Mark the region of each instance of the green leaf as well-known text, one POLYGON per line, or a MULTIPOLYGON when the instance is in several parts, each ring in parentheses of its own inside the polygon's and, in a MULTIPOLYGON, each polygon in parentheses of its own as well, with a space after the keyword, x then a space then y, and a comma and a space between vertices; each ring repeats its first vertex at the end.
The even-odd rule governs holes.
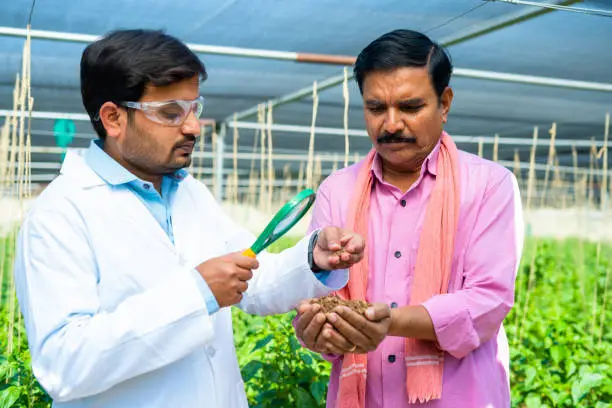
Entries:
POLYGON ((526 408, 540 408, 542 404, 541 405, 541 400, 539 396, 532 394, 531 394, 526 398, 525 402, 526 408))
POLYGON ((8 408, 12 407, 14 403, 18 400, 21 394, 19 387, 12 386, 5 389, 0 392, 0 408, 8 408))
POLYGON ((327 385, 326 383, 319 381, 317 381, 310 384, 310 391, 312 395, 315 399, 317 401, 320 403, 324 403, 326 401, 324 401, 327 385))
POLYGON ((317 407, 318 404, 314 401, 313 397, 306 391, 301 387, 296 389, 296 408, 310 408, 317 407))
POLYGON ((295 337, 296 336, 291 336, 289 339, 291 350, 292 352, 296 352, 296 351, 301 349, 302 347, 302 346, 299 342, 295 337))
POLYGON ((550 354, 552 359, 555 364, 558 364, 563 358, 565 353, 563 349, 562 349, 558 346, 552 346, 550 349, 550 354))
POLYGON ((302 361, 308 365, 310 365, 313 363, 313 359, 312 358, 309 354, 305 353, 304 353, 300 356, 302 360, 302 361))
POLYGON ((259 404, 263 403, 264 401, 268 401, 275 398, 276 396, 277 390, 267 390, 258 395, 256 399, 259 404))
POLYGON ((598 385, 605 378, 602 374, 594 373, 589 373, 585 373, 579 378, 573 382, 571 391, 573 403, 576 404, 594 387, 598 385))
POLYGON ((251 352, 253 352, 260 349, 265 346, 273 339, 273 335, 271 334, 270 334, 265 337, 257 342, 251 352))
POLYGON ((242 370, 242 374, 244 382, 248 381, 256 375, 257 373, 263 366, 262 362, 257 360, 252 360, 244 366, 242 370))
POLYGON ((566 397, 568 395, 567 392, 559 392, 549 391, 546 395, 548 396, 555 406, 559 406, 560 404, 566 397))
POLYGON ((577 367, 575 363, 572 361, 570 361, 569 365, 568 363, 567 374, 567 378, 571 377, 576 371, 577 367))
POLYGON ((525 371, 525 386, 527 387, 531 387, 534 380, 537 374, 537 372, 535 368, 531 366, 529 366, 525 371))

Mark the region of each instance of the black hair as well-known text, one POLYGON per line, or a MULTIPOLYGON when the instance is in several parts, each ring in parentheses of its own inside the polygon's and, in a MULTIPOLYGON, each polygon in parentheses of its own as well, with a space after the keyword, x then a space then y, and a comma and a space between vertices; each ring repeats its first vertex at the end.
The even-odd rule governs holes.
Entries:
POLYGON ((197 76, 203 82, 207 76, 203 63, 186 45, 177 39, 160 31, 136 29, 137 30, 120 30, 111 32, 86 47, 82 55, 80 71, 82 102, 100 139, 106 138, 106 132, 102 123, 98 117, 101 106, 108 101, 118 104, 125 101, 138 101, 142 96, 147 85, 164 86, 197 76))
POLYGON ((428 67, 429 77, 439 99, 449 83, 453 68, 450 56, 444 48, 431 40, 425 35, 415 31, 402 29, 389 32, 376 39, 363 49, 357 58, 354 67, 354 76, 363 95, 363 82, 368 74, 375 71, 388 71, 404 67, 428 67))

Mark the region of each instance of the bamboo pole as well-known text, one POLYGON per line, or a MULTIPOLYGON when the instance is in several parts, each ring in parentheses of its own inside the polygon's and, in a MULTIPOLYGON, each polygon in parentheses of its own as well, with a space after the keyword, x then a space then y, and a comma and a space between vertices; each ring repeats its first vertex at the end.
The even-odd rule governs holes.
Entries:
POLYGON ((513 168, 513 172, 517 180, 517 184, 519 185, 521 190, 524 188, 523 184, 521 166, 520 158, 519 154, 518 149, 514 149, 514 158, 513 160, 514 164, 513 168))
POLYGON ((6 177, 8 177, 9 148, 10 142, 10 117, 7 116, 2 127, 0 131, 0 198, 4 193, 4 186, 6 177))
POLYGON ((201 181, 202 175, 204 172, 204 159, 203 154, 205 150, 206 128, 206 126, 202 126, 200 132, 200 137, 198 143, 198 150, 201 155, 198 164, 199 162, 198 168, 196 172, 196 178, 201 181))
POLYGON ((498 151, 499 139, 499 135, 497 134, 496 133, 494 137, 493 156, 493 161, 496 162, 498 161, 498 151))
POLYGON ((304 162, 300 162, 300 167, 299 167, 297 184, 296 188, 298 192, 300 191, 305 184, 305 166, 304 162))
POLYGON ((344 69, 343 96, 344 102, 344 115, 343 119, 345 136, 345 154, 344 167, 348 167, 349 155, 349 144, 348 123, 349 101, 348 78, 348 71, 346 67, 344 69))
MULTIPOLYGON (((233 134, 233 163, 232 186, 232 193, 231 200, 234 204, 238 204, 238 159, 237 161, 239 135, 238 128, 234 125, 233 134)), ((234 122, 236 122, 236 115, 234 115, 234 122)))
POLYGON ((315 157, 315 161, 313 175, 313 187, 314 189, 318 188, 319 185, 322 178, 322 166, 321 159, 319 154, 318 153, 315 157))
POLYGON ((572 149, 573 167, 574 171, 573 175, 574 181, 574 185, 575 205, 580 206, 583 204, 580 193, 581 189, 581 183, 579 178, 578 169, 578 160, 576 147, 572 145, 572 149))
POLYGON ((544 207, 548 186, 549 175, 550 169, 553 165, 556 152, 555 151, 555 143, 554 143, 557 131, 556 130, 556 123, 553 123, 551 128, 549 132, 551 136, 549 148, 548 158, 546 166, 545 173, 544 184, 540 201, 540 207, 544 207))
MULTIPOLYGON (((517 321, 518 331, 516 341, 520 342, 522 338, 524 323, 526 319, 529 306, 530 296, 535 280, 535 261, 538 248, 538 242, 536 237, 534 236, 531 241, 533 247, 532 254, 529 266, 528 284, 525 293, 525 300, 524 302, 521 322, 517 321)), ((530 165, 528 175, 528 179, 526 213, 531 215, 531 206, 535 180, 535 158, 538 135, 538 127, 535 127, 533 134, 533 142, 530 157, 530 165)))
POLYGON ((310 135, 308 155, 308 163, 306 171, 307 175, 307 188, 313 188, 313 180, 314 150, 315 128, 317 115, 318 105, 318 101, 317 84, 316 80, 313 84, 313 100, 312 119, 310 135))
MULTIPOLYGON (((216 159, 217 155, 217 133, 214 127, 211 136, 211 150, 214 158, 212 165, 212 172, 214 176, 218 171, 221 171, 219 164, 216 159)), ((212 191, 217 191, 217 178, 213 176, 212 179, 212 191)), ((218 196, 217 199, 221 199, 218 196)))
POLYGON ((260 184, 258 201, 259 203, 259 211, 265 211, 265 202, 266 182, 266 144, 267 140, 266 136, 265 111, 265 105, 261 104, 261 116, 257 118, 260 122, 260 129, 261 134, 260 141, 260 169, 259 173, 260 177, 260 184))
POLYGON ((602 148, 603 152, 603 171, 601 189, 601 199, 600 197, 602 211, 607 208, 607 203, 608 197, 607 193, 608 171, 608 146, 607 148, 609 134, 610 120, 610 113, 607 113, 605 117, 604 140, 604 144, 602 148))
POLYGON ((530 165, 528 175, 528 179, 527 184, 528 182, 527 193, 527 202, 526 209, 528 212, 531 208, 531 206, 535 181, 535 163, 536 151, 538 135, 538 127, 535 126, 533 134, 533 144, 531 149, 530 160, 530 165))
POLYGON ((272 210, 272 202, 273 188, 275 177, 274 169, 273 164, 273 155, 272 132, 272 110, 273 108, 271 103, 269 103, 267 113, 267 127, 268 149, 268 188, 267 213, 270 214, 272 210))
POLYGON ((592 143, 589 158, 588 195, 588 202, 589 208, 593 207, 594 194, 595 172, 594 170, 595 166, 595 161, 597 157, 597 148, 594 139, 592 139, 592 143))
POLYGON ((557 155, 554 160, 553 183, 552 182, 553 190, 553 197, 557 198, 557 197, 561 196, 562 203, 561 204, 564 210, 567 206, 567 191, 563 191, 564 182, 564 178, 561 174, 559 167, 559 160, 557 155))

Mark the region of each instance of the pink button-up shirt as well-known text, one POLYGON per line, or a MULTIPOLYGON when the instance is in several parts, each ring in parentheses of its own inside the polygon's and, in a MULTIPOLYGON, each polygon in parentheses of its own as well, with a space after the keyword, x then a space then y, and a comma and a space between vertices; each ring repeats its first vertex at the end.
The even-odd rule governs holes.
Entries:
MULTIPOLYGON (((406 395, 406 369, 404 361, 404 338, 388 336, 374 352, 368 354, 366 408, 400 408, 416 406, 421 408, 484 407, 506 408, 510 406, 509 377, 509 353, 507 340, 502 323, 514 302, 514 284, 523 244, 523 222, 519 190, 513 174, 500 165, 460 151, 461 193, 460 214, 448 294, 435 296, 423 304, 431 316, 440 347, 445 351, 442 399, 423 404, 410 405, 406 395)), ((367 247, 370 260, 367 293, 367 301, 388 303, 393 308, 409 304, 415 261, 428 200, 436 180, 436 163, 440 146, 439 142, 422 166, 420 177, 405 194, 383 180, 380 158, 376 157, 372 169, 374 176, 367 247)), ((331 174, 319 187, 310 230, 331 225, 343 225, 361 162, 331 174)), ((324 356, 333 363, 327 399, 327 408, 334 408, 343 357, 324 356)))

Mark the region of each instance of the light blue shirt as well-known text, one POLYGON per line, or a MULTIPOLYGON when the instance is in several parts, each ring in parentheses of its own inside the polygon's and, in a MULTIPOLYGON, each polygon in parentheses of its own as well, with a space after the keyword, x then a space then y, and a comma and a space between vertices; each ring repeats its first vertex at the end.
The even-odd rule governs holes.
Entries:
MULTIPOLYGON (((116 188, 126 188, 133 192, 137 197, 148 209, 174 245, 174 238, 171 213, 171 206, 178 184, 189 174, 183 169, 162 178, 161 195, 157 191, 152 183, 142 180, 130 172, 107 154, 103 149, 101 140, 93 140, 85 154, 85 161, 105 182, 116 188)), ((194 269, 192 273, 195 281, 206 302, 208 313, 212 314, 219 310, 219 306, 213 293, 198 271, 194 269)))

